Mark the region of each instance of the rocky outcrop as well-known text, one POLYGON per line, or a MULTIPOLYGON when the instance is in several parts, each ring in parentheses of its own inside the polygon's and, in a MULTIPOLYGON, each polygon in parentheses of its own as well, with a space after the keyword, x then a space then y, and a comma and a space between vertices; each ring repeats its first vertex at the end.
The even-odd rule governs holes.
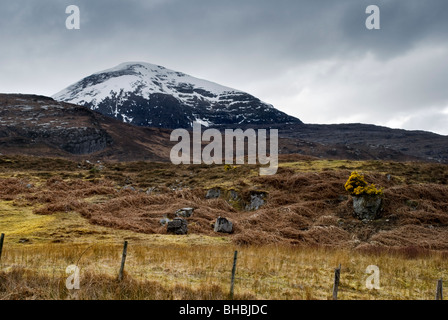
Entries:
POLYGON ((264 205, 267 197, 267 193, 262 191, 250 191, 248 195, 243 192, 242 193, 238 191, 233 189, 227 190, 223 190, 220 188, 213 188, 206 191, 206 199, 213 199, 222 198, 226 200, 230 205, 236 209, 241 210, 252 211, 257 210, 264 205))
POLYGON ((382 206, 383 202, 382 197, 378 196, 353 196, 353 204, 354 214, 358 219, 363 220, 375 220, 381 217, 382 206))
POLYGON ((258 210, 259 208, 265 204, 265 200, 267 195, 265 192, 251 192, 250 196, 250 200, 248 204, 246 205, 245 209, 248 211, 258 210))
POLYGON ((89 154, 104 150, 109 145, 114 141, 95 119, 94 113, 87 109, 79 106, 58 103, 50 98, 37 96, 25 95, 3 95, 0 104, 0 137, 3 142, 14 144, 14 140, 21 139, 23 145, 40 145, 44 144, 67 152, 74 155, 82 155, 89 154))
POLYGON ((62 139, 66 141, 59 146, 64 150, 70 153, 80 155, 93 153, 105 149, 110 142, 111 144, 111 138, 103 131, 99 129, 93 128, 88 128, 80 133, 80 130, 70 130, 60 133, 62 139))
POLYGON ((179 217, 187 218, 192 216, 193 214, 194 208, 184 208, 177 210, 175 213, 176 216, 179 217))
POLYGON ((233 224, 227 219, 223 217, 218 217, 214 225, 214 231, 220 233, 232 233, 233 231, 233 224))
POLYGON ((186 235, 188 232, 188 224, 187 220, 177 217, 167 223, 167 233, 171 234, 180 235, 186 235))
POLYGON ((213 188, 208 190, 207 191, 205 198, 206 196, 206 199, 215 199, 220 197, 221 195, 221 190, 218 188, 213 188))

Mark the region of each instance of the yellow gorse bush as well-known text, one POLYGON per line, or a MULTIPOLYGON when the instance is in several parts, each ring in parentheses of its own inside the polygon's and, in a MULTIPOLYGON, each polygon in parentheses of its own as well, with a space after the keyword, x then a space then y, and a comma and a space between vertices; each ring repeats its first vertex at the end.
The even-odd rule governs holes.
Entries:
POLYGON ((369 195, 382 195, 383 193, 382 188, 378 189, 376 187, 374 184, 370 184, 370 185, 366 182, 364 176, 360 174, 355 171, 356 172, 352 172, 350 176, 345 185, 345 189, 352 195, 356 196, 369 195))
POLYGON ((236 166, 233 166, 229 164, 225 164, 224 169, 226 171, 228 171, 236 169, 236 166))

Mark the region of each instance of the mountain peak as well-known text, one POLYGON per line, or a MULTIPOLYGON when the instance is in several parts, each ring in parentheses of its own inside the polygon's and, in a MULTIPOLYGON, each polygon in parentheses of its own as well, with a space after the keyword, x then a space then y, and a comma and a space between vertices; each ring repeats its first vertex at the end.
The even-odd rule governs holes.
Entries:
MULTIPOLYGON (((118 72, 128 71, 135 74, 139 74, 143 76, 152 73, 158 73, 175 72, 166 68, 162 66, 149 63, 145 62, 140 62, 125 62, 118 65, 112 68, 97 72, 92 75, 94 75, 111 73, 118 72)), ((176 72, 178 73, 180 74, 180 72, 176 72)))
POLYGON ((157 65, 144 62, 126 62, 109 69, 94 73, 54 95, 55 100, 86 106, 101 113, 135 125, 172 128, 189 128, 195 120, 209 126, 249 124, 301 123, 299 120, 276 109, 272 106, 247 93, 209 81, 201 79, 157 65))

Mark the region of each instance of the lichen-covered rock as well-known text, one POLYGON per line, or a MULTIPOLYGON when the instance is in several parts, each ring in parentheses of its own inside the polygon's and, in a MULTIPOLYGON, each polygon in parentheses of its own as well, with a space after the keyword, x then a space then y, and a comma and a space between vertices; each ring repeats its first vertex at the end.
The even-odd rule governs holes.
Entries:
POLYGON ((353 196, 353 204, 354 214, 358 219, 363 220, 373 220, 377 219, 381 217, 382 203, 382 197, 378 196, 358 196, 360 197, 353 196))
POLYGON ((238 192, 232 189, 229 192, 229 196, 230 200, 235 201, 239 199, 239 195, 238 192))
POLYGON ((227 219, 222 217, 218 217, 214 225, 214 230, 215 232, 226 233, 232 233, 233 231, 233 224, 227 219))
POLYGON ((214 189, 209 189, 206 194, 206 199, 215 199, 219 198, 221 194, 221 190, 217 188, 212 188, 214 189))
POLYGON ((167 225, 167 233, 169 233, 179 235, 186 235, 188 232, 188 224, 187 220, 180 218, 174 218, 173 220, 168 222, 167 225))

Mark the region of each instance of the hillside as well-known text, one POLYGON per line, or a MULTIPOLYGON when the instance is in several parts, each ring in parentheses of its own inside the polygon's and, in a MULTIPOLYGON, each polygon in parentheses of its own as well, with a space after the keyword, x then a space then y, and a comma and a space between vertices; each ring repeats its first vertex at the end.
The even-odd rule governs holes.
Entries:
MULTIPOLYGON (((29 95, 0 94, 0 153, 12 155, 17 154, 56 157, 79 160, 107 160, 130 161, 147 160, 168 162, 170 150, 174 143, 170 141, 171 130, 136 126, 108 117, 84 107, 56 101, 48 97, 29 95)), ((328 125, 296 124, 273 124, 268 126, 264 125, 242 125, 216 126, 220 129, 229 128, 272 128, 279 129, 279 153, 283 155, 293 154, 328 159, 406 161, 419 161, 448 163, 448 137, 421 131, 409 131, 362 124, 328 125)))
MULTIPOLYGON (((194 207, 194 215, 189 219, 189 234, 220 238, 225 237, 236 244, 265 244, 314 245, 361 250, 375 250, 383 248, 410 248, 448 250, 448 166, 440 164, 405 163, 370 161, 365 162, 298 159, 281 163, 278 175, 259 177, 256 166, 239 166, 231 170, 225 170, 224 166, 175 166, 170 164, 142 162, 93 164, 51 159, 2 156, 0 160, 1 182, 3 186, 0 195, 3 205, 31 210, 36 217, 57 215, 58 219, 68 215, 78 214, 94 225, 146 234, 166 234, 166 226, 159 224, 163 217, 173 218, 177 208, 194 207), (354 218, 351 200, 344 188, 344 184, 352 170, 364 172, 368 181, 384 188, 385 200, 382 219, 366 222, 354 218), (232 235, 216 234, 210 226, 218 216, 226 217, 235 223, 235 231, 232 235), (251 210, 247 207, 254 195, 263 195, 265 202, 259 209, 251 210), (217 198, 206 198, 207 189, 220 189, 222 195, 217 198)), ((72 234, 78 228, 65 228, 60 231, 28 233, 26 237, 31 241, 76 241, 72 234)))
POLYGON ((365 124, 343 124, 327 125, 304 124, 300 125, 289 125, 283 126, 279 135, 292 141, 306 141, 309 143, 314 144, 316 151, 310 152, 305 149, 301 151, 296 149, 296 153, 302 153, 325 158, 361 160, 384 160, 407 161, 415 160, 444 163, 448 163, 448 136, 444 136, 429 132, 421 131, 412 131, 365 124))
POLYGON ((60 157, 83 160, 87 157, 91 159, 128 160, 133 159, 158 161, 167 160, 169 156, 170 145, 169 138, 170 132, 162 129, 136 127, 105 116, 81 106, 58 102, 48 97, 31 95, 11 94, 0 94, 0 154, 22 154, 26 155, 60 157))

